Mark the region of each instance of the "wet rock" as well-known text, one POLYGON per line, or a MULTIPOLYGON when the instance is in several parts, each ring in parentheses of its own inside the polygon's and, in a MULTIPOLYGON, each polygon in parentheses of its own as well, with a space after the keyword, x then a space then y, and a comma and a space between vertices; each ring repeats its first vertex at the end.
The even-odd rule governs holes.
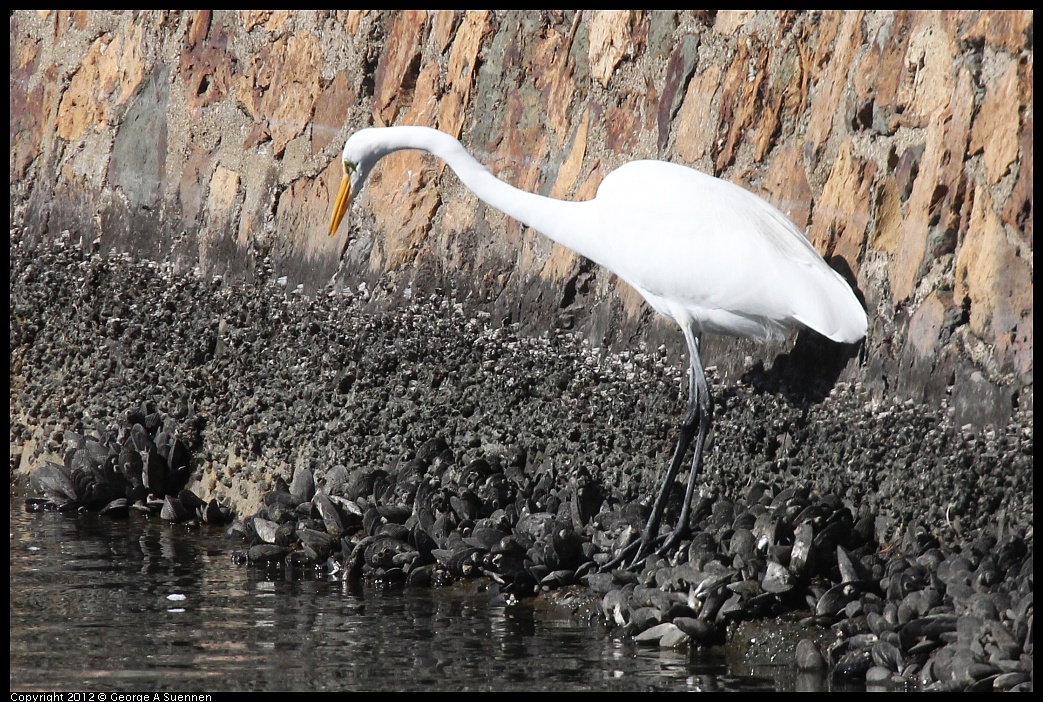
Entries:
POLYGON ((255 564, 265 565, 280 564, 284 562, 287 556, 291 553, 291 549, 273 544, 259 544, 248 549, 247 554, 248 562, 255 564))
MULTIPOLYGON (((147 413, 135 410, 122 413, 124 420, 114 427, 100 422, 89 437, 69 429, 62 434, 66 448, 63 465, 46 460, 29 475, 30 488, 41 496, 26 504, 30 509, 79 510, 93 511, 109 517, 127 518, 133 508, 146 516, 152 513, 145 503, 154 503, 161 519, 173 522, 203 519, 206 503, 185 486, 190 476, 191 455, 186 444, 170 431, 161 430, 161 415, 153 409, 147 413)), ((219 506, 211 510, 212 524, 228 524, 231 510, 219 506)))
POLYGON ((688 635, 674 624, 670 623, 663 623, 647 629, 634 636, 634 643, 652 645, 657 645, 661 648, 672 648, 687 643, 688 639, 688 635))
POLYGON ((218 503, 216 499, 211 499, 206 505, 203 510, 203 519, 205 523, 220 526, 231 523, 234 519, 234 513, 227 507, 218 503))
POLYGON ((160 514, 161 518, 167 521, 176 522, 182 522, 191 518, 192 514, 181 502, 177 497, 166 496, 160 514))
POLYGON ((298 527, 296 530, 296 536, 300 541, 302 545, 310 549, 310 557, 315 561, 324 561, 328 558, 335 548, 339 548, 339 542, 336 537, 327 533, 304 527, 298 527))
POLYGON ((117 498, 109 503, 99 511, 99 514, 116 518, 125 518, 129 517, 130 509, 129 511, 130 504, 126 498, 117 498))
POLYGON ((297 503, 307 502, 311 500, 315 493, 315 484, 313 474, 309 468, 299 467, 294 473, 292 481, 288 490, 297 503))
POLYGON ((793 589, 796 583, 794 576, 782 565, 773 561, 768 563, 762 580, 760 584, 764 591, 778 595, 786 593, 793 589))
POLYGON ((837 685, 848 683, 862 683, 866 681, 866 675, 873 666, 872 654, 868 651, 859 649, 850 651, 842 656, 831 668, 830 679, 832 684, 837 685))
MULTIPOLYGON (((131 518, 160 507, 168 495, 181 501, 186 470, 225 502, 269 483, 262 509, 254 502, 232 533, 245 544, 241 562, 279 564, 297 577, 332 577, 390 587, 448 584, 459 578, 487 578, 504 594, 519 598, 584 583, 601 598, 605 621, 626 636, 668 622, 689 637, 681 646, 714 645, 733 622, 796 615, 837 635, 829 661, 842 680, 905 679, 932 689, 1031 688, 1033 504, 1031 397, 1025 397, 1011 425, 979 433, 954 426, 948 409, 898 403, 840 382, 827 396, 799 385, 786 353, 715 390, 715 422, 686 535, 672 549, 633 571, 596 572, 642 531, 659 474, 666 433, 675 425, 684 364, 668 348, 593 349, 574 332, 531 333, 443 295, 422 296, 398 306, 380 295, 332 286, 311 297, 286 295, 269 260, 259 257, 249 285, 100 252, 54 236, 39 246, 11 233, 11 304, 12 444, 37 436, 39 451, 62 457, 59 470, 40 466, 27 509, 100 509, 122 497, 131 503, 131 518), (254 516, 277 524, 268 544, 251 531, 254 516), (97 427, 96 417, 119 417, 112 427, 97 427), (337 544, 320 563, 327 536, 337 544), (212 320, 227 320, 218 339, 212 320)), ((201 510, 206 524, 229 518, 227 509, 209 502, 201 510)), ((667 500, 666 523, 677 519, 681 480, 667 500)))
POLYGON ((277 539, 277 533, 279 525, 275 522, 259 517, 254 517, 251 522, 253 529, 260 541, 270 544, 275 544, 277 539))
POLYGON ((798 643, 795 652, 795 662, 798 669, 804 671, 825 671, 829 667, 825 657, 815 643, 808 639, 801 639, 798 643))
POLYGON ((692 641, 701 646, 708 646, 720 643, 723 638, 721 630, 711 623, 704 620, 693 617, 677 617, 671 622, 689 636, 692 641))

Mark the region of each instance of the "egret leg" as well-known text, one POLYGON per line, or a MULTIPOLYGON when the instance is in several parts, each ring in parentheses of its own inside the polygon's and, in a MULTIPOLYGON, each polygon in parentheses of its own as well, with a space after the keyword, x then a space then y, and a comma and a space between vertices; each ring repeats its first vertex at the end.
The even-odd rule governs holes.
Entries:
MULTIPOLYGON (((694 379, 691 384, 689 405, 693 404, 691 395, 694 391, 699 425, 692 464, 682 508, 676 527, 657 552, 661 555, 672 549, 680 539, 686 535, 695 490, 696 478, 700 471, 705 440, 712 422, 713 406, 712 396, 698 350, 699 338, 692 334, 686 333, 692 353, 691 375, 694 379)), ((685 418, 687 419, 691 411, 690 406, 685 418)))
POLYGON ((637 568, 655 549, 655 544, 667 501, 678 472, 693 438, 698 430, 695 455, 680 518, 676 527, 658 552, 663 554, 684 535, 694 493, 695 477, 701 464, 701 453, 710 424, 712 404, 699 351, 700 338, 689 326, 683 326, 690 353, 690 365, 688 399, 686 410, 679 427, 679 438, 669 466, 641 536, 622 550, 616 557, 602 567, 602 571, 614 569, 634 552, 629 568, 637 568))

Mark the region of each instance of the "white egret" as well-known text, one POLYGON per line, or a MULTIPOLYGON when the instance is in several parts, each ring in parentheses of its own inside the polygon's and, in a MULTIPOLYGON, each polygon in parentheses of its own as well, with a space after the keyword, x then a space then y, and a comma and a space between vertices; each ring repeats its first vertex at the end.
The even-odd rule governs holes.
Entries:
POLYGON ((736 335, 761 339, 776 338, 802 325, 838 343, 859 342, 867 332, 867 315, 847 281, 829 266, 797 227, 775 207, 744 188, 679 164, 644 159, 624 164, 604 178, 593 200, 576 202, 558 200, 522 191, 498 179, 464 149, 458 140, 436 129, 414 126, 360 129, 348 138, 342 153, 344 173, 329 226, 333 237, 350 204, 377 162, 388 153, 405 149, 425 150, 446 162, 468 188, 484 202, 611 271, 638 290, 653 308, 678 324, 684 334, 690 355, 688 401, 675 451, 642 534, 611 562, 617 564, 636 548, 632 565, 639 563, 656 548, 660 523, 669 493, 693 438, 694 456, 678 524, 659 549, 661 553, 674 546, 686 530, 704 443, 712 419, 712 400, 699 350, 703 332, 736 335))

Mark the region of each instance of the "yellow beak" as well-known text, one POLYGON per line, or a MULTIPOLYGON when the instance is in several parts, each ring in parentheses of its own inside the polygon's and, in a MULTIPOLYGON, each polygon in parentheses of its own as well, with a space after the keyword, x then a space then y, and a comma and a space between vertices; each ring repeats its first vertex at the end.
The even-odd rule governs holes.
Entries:
POLYGON ((331 237, 335 235, 344 216, 351 198, 351 180, 349 176, 345 175, 342 179, 334 206, 330 223, 329 234, 331 237))

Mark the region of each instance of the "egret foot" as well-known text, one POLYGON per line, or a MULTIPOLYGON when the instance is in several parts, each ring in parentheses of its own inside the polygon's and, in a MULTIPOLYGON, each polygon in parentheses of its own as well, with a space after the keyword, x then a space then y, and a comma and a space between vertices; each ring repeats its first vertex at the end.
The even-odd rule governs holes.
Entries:
POLYGON ((668 555, 688 530, 679 526, 677 529, 668 534, 654 538, 644 533, 624 547, 609 561, 601 566, 597 571, 603 573, 618 569, 633 553, 633 557, 625 569, 635 571, 641 568, 649 556, 654 555, 661 557, 668 555))

